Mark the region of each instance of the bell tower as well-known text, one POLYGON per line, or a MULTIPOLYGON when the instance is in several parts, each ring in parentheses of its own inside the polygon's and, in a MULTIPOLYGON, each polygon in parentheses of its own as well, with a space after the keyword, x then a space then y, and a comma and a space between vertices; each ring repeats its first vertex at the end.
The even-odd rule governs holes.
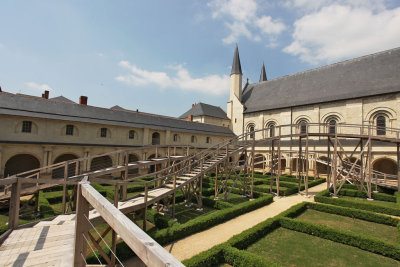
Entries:
POLYGON ((241 66, 238 48, 236 44, 233 60, 230 78, 230 97, 227 106, 227 115, 229 119, 230 117, 231 122, 230 127, 233 132, 237 135, 242 134, 243 130, 243 115, 242 94, 242 75, 243 77, 241 66))

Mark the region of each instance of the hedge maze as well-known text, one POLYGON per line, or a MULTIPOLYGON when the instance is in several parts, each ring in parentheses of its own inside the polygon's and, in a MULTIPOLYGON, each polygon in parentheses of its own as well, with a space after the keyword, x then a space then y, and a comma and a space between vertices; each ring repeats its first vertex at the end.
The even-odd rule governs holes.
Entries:
MULTIPOLYGON (((339 197, 335 205, 305 202, 296 205, 277 216, 267 220, 233 237, 226 242, 183 262, 187 266, 217 266, 227 264, 234 266, 357 266, 398 266, 400 258, 400 246, 399 239, 400 219, 395 217, 363 209, 342 206, 339 197)), ((320 195, 327 194, 323 191, 320 195)))

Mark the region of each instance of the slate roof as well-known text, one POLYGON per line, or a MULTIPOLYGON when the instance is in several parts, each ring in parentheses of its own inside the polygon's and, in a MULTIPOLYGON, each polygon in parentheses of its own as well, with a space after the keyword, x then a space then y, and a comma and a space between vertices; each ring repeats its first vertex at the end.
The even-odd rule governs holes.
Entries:
POLYGON ((63 96, 57 96, 59 97, 49 98, 52 100, 63 102, 72 103, 77 103, 63 96))
POLYGON ((43 98, 19 96, 11 93, 0 92, 0 114, 22 116, 41 118, 92 123, 141 128, 145 127, 157 130, 166 130, 195 133, 215 135, 234 136, 233 132, 229 128, 207 124, 185 121, 175 118, 152 114, 145 113, 126 110, 127 111, 114 110, 103 108, 43 99, 43 98))
POLYGON ((224 110, 223 110, 219 107, 203 103, 200 102, 179 117, 180 119, 184 119, 188 118, 189 115, 193 115, 194 117, 199 116, 207 116, 219 118, 229 120, 224 110))
POLYGON ((242 74, 242 72, 240 60, 238 48, 237 43, 236 46, 233 59, 232 67, 231 71, 231 75, 234 74, 242 74))
POLYGON ((389 50, 341 62, 310 70, 270 80, 248 85, 243 91, 242 102, 245 107, 245 113, 311 104, 371 96, 396 92, 400 92, 400 47, 389 50))

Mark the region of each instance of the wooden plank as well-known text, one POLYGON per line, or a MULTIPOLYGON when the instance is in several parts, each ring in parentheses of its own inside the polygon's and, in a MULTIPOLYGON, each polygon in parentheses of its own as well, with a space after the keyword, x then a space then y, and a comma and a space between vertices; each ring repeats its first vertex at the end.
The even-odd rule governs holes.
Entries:
POLYGON ((185 266, 177 260, 162 247, 143 231, 128 218, 116 208, 92 187, 88 184, 81 184, 82 194, 89 202, 101 215, 108 224, 122 237, 124 241, 147 266, 185 266))

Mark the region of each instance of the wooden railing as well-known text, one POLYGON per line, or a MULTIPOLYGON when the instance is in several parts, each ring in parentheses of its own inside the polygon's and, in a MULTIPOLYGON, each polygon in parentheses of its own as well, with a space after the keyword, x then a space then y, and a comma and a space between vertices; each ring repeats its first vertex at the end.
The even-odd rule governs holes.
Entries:
POLYGON ((141 260, 145 264, 148 266, 185 266, 175 258, 162 247, 114 206, 90 185, 86 179, 79 183, 78 190, 78 199, 76 217, 75 248, 74 246, 74 266, 86 266, 86 258, 87 242, 90 238, 88 233, 90 228, 89 213, 90 204, 109 225, 123 240, 141 260))

